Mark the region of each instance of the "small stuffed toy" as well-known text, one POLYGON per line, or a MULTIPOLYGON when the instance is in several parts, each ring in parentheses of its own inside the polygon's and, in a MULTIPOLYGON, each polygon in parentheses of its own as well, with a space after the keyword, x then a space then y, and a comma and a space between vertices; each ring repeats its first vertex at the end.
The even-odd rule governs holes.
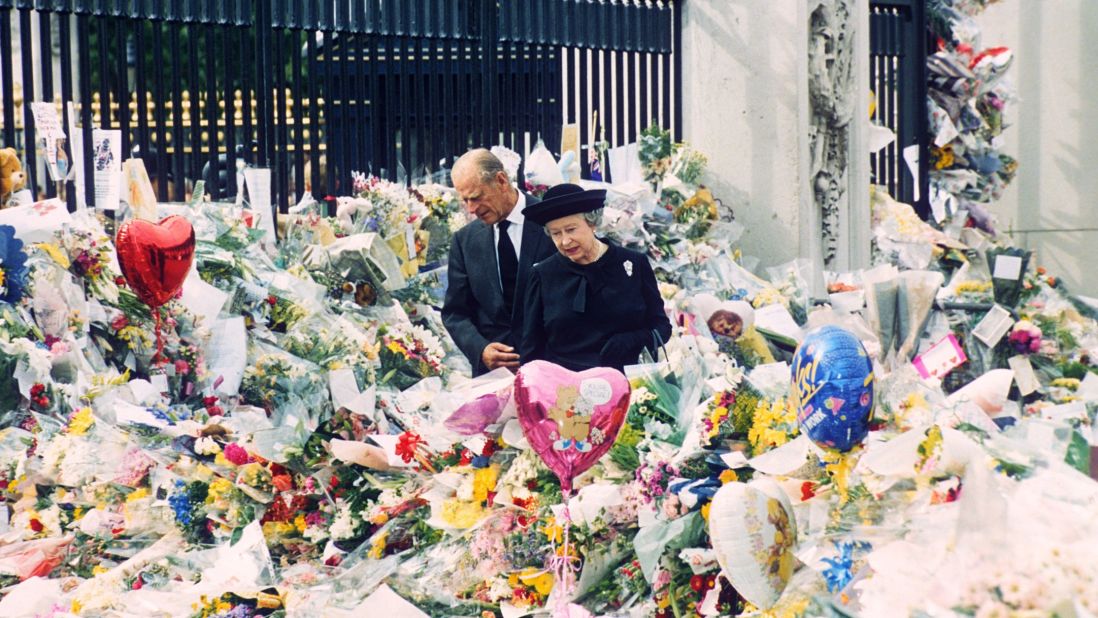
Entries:
POLYGON ((26 175, 23 171, 21 163, 14 148, 0 149, 0 209, 5 206, 14 193, 24 188, 26 183, 26 175))

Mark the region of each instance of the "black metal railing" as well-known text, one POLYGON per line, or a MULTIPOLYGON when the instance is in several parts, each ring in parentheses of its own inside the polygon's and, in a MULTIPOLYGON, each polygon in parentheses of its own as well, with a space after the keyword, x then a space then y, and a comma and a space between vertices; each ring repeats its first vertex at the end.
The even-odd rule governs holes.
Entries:
MULTIPOLYGON (((349 192, 351 171, 368 171, 394 179, 437 171, 470 147, 501 143, 523 154, 540 138, 553 152, 559 151, 562 124, 578 124, 581 145, 603 138, 612 146, 628 144, 653 119, 681 136, 681 70, 678 64, 679 5, 669 0, 0 0, 0 146, 16 146, 33 183, 46 196, 57 194, 36 152, 31 101, 74 102, 75 123, 83 134, 85 177, 91 178, 91 128, 122 129, 122 150, 143 157, 161 201, 185 199, 192 180, 203 179, 215 200, 235 196, 237 162, 273 169, 275 200, 282 211, 307 189, 317 196, 349 192), (596 134, 588 124, 596 109, 603 131, 596 134)), ((87 204, 94 204, 92 182, 85 186, 87 204)), ((67 127, 69 106, 60 106, 67 127)))
POLYGON ((886 186, 895 199, 913 204, 923 218, 929 213, 928 200, 927 147, 927 104, 926 48, 927 32, 924 0, 870 0, 870 84, 877 101, 874 123, 890 128, 896 135, 896 141, 871 156, 871 171, 874 183, 886 186), (916 170, 911 170, 907 161, 917 158, 916 170))

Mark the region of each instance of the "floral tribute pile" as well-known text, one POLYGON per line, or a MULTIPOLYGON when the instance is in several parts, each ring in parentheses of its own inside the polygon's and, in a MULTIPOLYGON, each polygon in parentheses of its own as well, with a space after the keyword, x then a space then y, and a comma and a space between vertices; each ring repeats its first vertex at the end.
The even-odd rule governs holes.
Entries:
POLYGON ((878 267, 858 273, 828 273, 831 296, 813 300, 805 263, 785 264, 757 277, 733 247, 739 229, 728 209, 699 184, 705 158, 653 127, 641 154, 649 189, 610 187, 606 230, 620 243, 648 252, 676 331, 658 358, 626 370, 633 389, 628 416, 611 451, 579 479, 568 509, 571 543, 564 545, 560 483, 527 445, 514 415, 513 377, 504 370, 474 380, 438 319, 449 236, 464 220, 453 192, 438 185, 407 187, 361 176, 333 218, 303 205, 283 228, 277 248, 268 253, 249 213, 219 203, 159 207, 190 219, 197 234, 196 269, 163 313, 164 363, 153 364, 152 316, 120 276, 108 222, 88 212, 43 216, 30 206, 0 215, 0 535, 0 614, 28 616, 358 616, 405 611, 402 615, 514 617, 548 612, 558 588, 548 564, 566 545, 579 568, 571 615, 658 617, 753 615, 1084 615, 1098 611, 1098 569, 1088 548, 1098 541, 1098 485, 1088 477, 1098 390, 1098 325, 1090 308, 1019 253, 974 228, 954 237, 919 221, 908 206, 877 195, 874 213, 878 267), (810 328, 835 323, 857 335, 874 360, 877 408, 866 440, 847 454, 823 450, 801 434, 789 366, 795 346, 810 328), (730 554, 735 568, 762 568, 778 593, 769 608, 751 605, 718 563, 708 532, 718 489, 754 479, 774 482, 790 505, 793 522, 769 513, 786 553, 748 547, 730 554), (498 418, 471 426, 466 414, 487 397, 497 402, 498 418), (735 330, 709 319, 722 308, 739 316, 735 330), (917 269, 904 261, 917 252, 927 258, 917 269), (1003 258, 1020 269, 1007 279, 1003 258))

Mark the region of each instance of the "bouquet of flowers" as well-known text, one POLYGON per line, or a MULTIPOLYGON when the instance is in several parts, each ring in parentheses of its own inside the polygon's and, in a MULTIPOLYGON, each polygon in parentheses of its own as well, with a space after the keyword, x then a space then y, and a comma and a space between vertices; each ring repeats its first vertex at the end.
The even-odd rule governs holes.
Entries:
POLYGON ((419 326, 410 325, 397 327, 383 326, 378 331, 380 369, 378 383, 402 391, 425 378, 443 375, 443 359, 445 351, 441 341, 429 331, 419 326))

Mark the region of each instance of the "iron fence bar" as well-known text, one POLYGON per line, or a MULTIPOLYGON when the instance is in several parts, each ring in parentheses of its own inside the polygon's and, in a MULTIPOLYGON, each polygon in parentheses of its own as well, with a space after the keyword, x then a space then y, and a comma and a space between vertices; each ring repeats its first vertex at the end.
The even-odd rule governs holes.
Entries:
POLYGON ((414 139, 411 127, 411 115, 414 109, 411 72, 413 68, 408 60, 411 38, 406 29, 406 23, 399 10, 396 15, 397 25, 397 50, 390 62, 390 70, 396 71, 396 98, 397 104, 391 112, 395 114, 399 135, 395 179, 400 181, 400 172, 404 173, 406 183, 411 171, 411 155, 414 139))
POLYGON ((131 152, 130 121, 129 108, 130 96, 128 66, 129 57, 126 43, 127 37, 127 27, 131 21, 123 17, 113 17, 117 41, 119 58, 123 59, 121 65, 118 69, 118 76, 114 83, 116 90, 116 96, 118 108, 118 126, 121 131, 121 145, 122 153, 126 156, 131 152))
MULTIPOLYGON (((198 68, 198 40, 199 36, 197 24, 192 21, 187 24, 186 29, 188 37, 187 45, 189 61, 188 89, 189 93, 190 143, 190 170, 186 173, 189 178, 196 179, 202 178, 202 171, 203 163, 202 159, 201 112, 199 75, 198 68)), ((213 190, 216 180, 216 176, 206 181, 210 186, 209 190, 213 190)))
MULTIPOLYGON (((76 160, 73 146, 75 138, 70 130, 71 125, 75 124, 74 119, 70 117, 71 110, 68 103, 74 99, 72 72, 71 13, 61 13, 58 17, 60 52, 61 76, 62 118, 68 137, 66 147, 70 155, 70 163, 76 160)), ((67 189, 66 194, 67 207, 70 212, 75 210, 77 202, 75 191, 67 189)))
POLYGON ((137 136, 137 147, 141 157, 146 164, 147 171, 153 176, 156 172, 155 163, 150 157, 150 147, 148 117, 148 87, 144 55, 145 46, 145 21, 136 21, 134 25, 135 73, 136 110, 138 127, 137 136))
POLYGON ((671 10, 673 25, 671 31, 672 38, 671 63, 673 78, 673 84, 671 88, 675 95, 671 103, 674 107, 671 126, 672 127, 671 138, 678 142, 682 139, 683 125, 682 95, 683 87, 683 48, 682 37, 683 27, 682 0, 671 0, 671 10))
POLYGON ((10 4, 0 9, 0 86, 3 92, 3 136, 5 144, 15 145, 17 143, 16 136, 14 98, 13 53, 11 26, 11 9, 10 4))
MULTIPOLYGON (((41 57, 48 60, 46 66, 42 66, 40 88, 42 101, 53 104, 52 63, 52 54, 50 13, 42 11, 38 13, 39 21, 39 38, 41 57)), ((55 183, 50 181, 47 173, 44 184, 47 197, 52 198, 57 194, 55 183)), ((29 51, 29 47, 24 49, 29 51)))
MULTIPOLYGON (((240 63, 242 69, 240 75, 240 86, 242 94, 242 133, 241 142, 243 146, 242 156, 246 164, 255 164, 255 149, 258 143, 255 133, 253 111, 254 92, 258 89, 254 76, 257 72, 250 68, 260 66, 255 60, 254 54, 255 46, 252 40, 254 37, 248 35, 247 31, 242 31, 238 41, 239 45, 240 63)), ((253 18, 258 25, 259 16, 257 12, 253 18)), ((254 30, 259 30, 257 26, 254 30)), ((236 181, 234 176, 234 186, 236 181)))
MULTIPOLYGON (((168 102, 164 92, 164 79, 165 65, 163 61, 164 39, 162 29, 164 21, 159 19, 150 20, 152 50, 155 55, 152 63, 154 100, 152 109, 154 130, 152 136, 155 143, 155 153, 151 159, 151 164, 158 178, 156 189, 158 201, 169 201, 170 175, 168 168, 168 137, 166 107, 168 102)), ((152 154, 151 149, 142 155, 148 157, 152 154)))
POLYGON ((174 197, 179 200, 184 200, 186 191, 185 153, 184 148, 183 117, 182 86, 185 82, 180 65, 180 58, 182 54, 181 39, 181 32, 182 28, 177 25, 170 28, 171 60, 171 77, 176 87, 172 88, 172 145, 175 156, 172 157, 175 192, 174 197))
POLYGON ((286 78, 285 71, 286 63, 285 52, 287 29, 271 29, 272 40, 271 49, 274 71, 274 96, 273 94, 275 142, 272 146, 271 156, 273 160, 272 173, 274 204, 276 212, 283 213, 288 209, 287 199, 289 194, 287 182, 289 174, 288 158, 290 154, 287 147, 289 134, 287 112, 286 78))
POLYGON ((396 113, 398 92, 397 87, 398 76, 395 65, 394 52, 398 39, 395 35, 389 35, 384 38, 386 43, 384 64, 385 70, 385 105, 384 109, 386 142, 385 175, 391 180, 396 180, 397 154, 397 134, 396 113))
POLYGON ((559 49, 551 46, 547 51, 544 75, 545 98, 542 108, 547 110, 548 126, 543 129, 546 135, 546 141, 550 144, 560 144, 560 134, 562 121, 561 114, 561 69, 559 63, 559 49))
POLYGON ((25 53, 21 53, 24 114, 25 146, 24 150, 26 162, 27 185, 37 192, 38 171, 36 161, 36 149, 37 145, 35 140, 34 125, 31 103, 35 101, 35 96, 33 72, 33 54, 28 52, 32 49, 31 30, 31 9, 22 7, 19 11, 20 23, 20 38, 21 48, 25 53))
MULTIPOLYGON (((78 58, 80 81, 80 109, 84 168, 81 175, 84 180, 84 203, 90 207, 95 207, 94 188, 91 181, 93 168, 92 153, 93 120, 92 107, 91 62, 90 53, 80 53, 78 58)), ((77 25, 76 29, 78 41, 78 48, 86 51, 91 49, 90 40, 90 34, 92 19, 86 15, 77 15, 76 19, 77 25)))
POLYGON ((315 32, 308 28, 305 32, 305 49, 308 63, 308 70, 307 87, 309 104, 309 131, 310 171, 309 186, 313 197, 319 201, 325 198, 328 191, 321 193, 320 188, 321 163, 320 142, 320 107, 318 103, 318 80, 319 82, 316 42, 315 32))
POLYGON ((290 45, 289 50, 292 73, 293 85, 290 89, 293 95, 293 190, 295 200, 300 200, 305 193, 305 141, 304 128, 305 120, 304 99, 301 94, 305 84, 301 58, 302 49, 301 42, 301 30, 291 30, 287 33, 290 38, 290 45))
MULTIPOLYGON (((222 50, 223 65, 225 70, 223 99, 224 103, 225 131, 224 135, 226 147, 225 159, 226 181, 225 193, 227 197, 236 195, 236 172, 237 150, 240 146, 237 142, 236 133, 236 95, 239 87, 236 77, 236 68, 240 60, 233 57, 233 50, 238 48, 235 39, 239 32, 239 27, 235 25, 222 28, 222 50)), ((246 103, 244 99, 242 92, 242 103, 246 103)))
POLYGON ((226 156, 224 171, 225 187, 221 186, 221 175, 220 150, 218 136, 219 129, 218 116, 218 107, 219 99, 217 87, 217 59, 215 33, 215 27, 207 24, 200 27, 204 31, 205 39, 206 93, 206 117, 209 154, 208 162, 214 182, 210 183, 210 194, 212 199, 216 200, 220 198, 223 192, 228 193, 228 184, 234 177, 228 165, 226 156))
POLYGON ((369 73, 367 82, 368 86, 369 107, 368 111, 369 133, 371 137, 368 143, 368 157, 364 163, 370 168, 361 171, 373 173, 380 173, 374 167, 385 155, 382 145, 385 139, 384 128, 382 114, 384 107, 382 103, 383 91, 381 84, 381 75, 379 68, 381 63, 383 36, 372 34, 367 39, 368 43, 367 48, 369 53, 368 66, 369 73))

